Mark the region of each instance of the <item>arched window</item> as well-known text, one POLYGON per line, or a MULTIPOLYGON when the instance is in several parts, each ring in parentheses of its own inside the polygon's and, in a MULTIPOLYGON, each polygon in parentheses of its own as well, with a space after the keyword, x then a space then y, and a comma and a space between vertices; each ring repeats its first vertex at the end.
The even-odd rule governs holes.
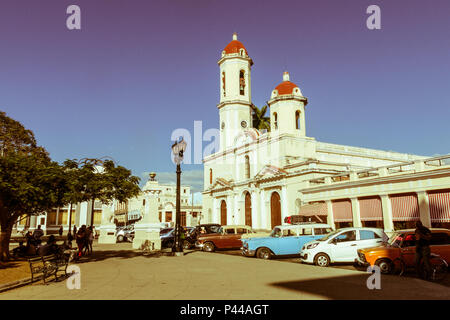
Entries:
POLYGON ((210 184, 212 184, 213 178, 213 173, 211 168, 210 170, 210 184))
POLYGON ((226 96, 226 91, 225 80, 226 80, 225 76, 225 72, 222 72, 222 82, 223 92, 223 96, 226 96))
POLYGON ((278 119, 277 114, 275 111, 273 115, 274 117, 274 129, 277 130, 278 128, 278 119))
POLYGON ((298 109, 295 113, 296 129, 300 129, 300 112, 298 109))
POLYGON ((244 95, 245 89, 245 74, 244 70, 240 70, 239 79, 239 83, 240 95, 244 95))
POLYGON ((250 179, 250 164, 249 157, 247 154, 245 157, 245 177, 246 179, 250 179))

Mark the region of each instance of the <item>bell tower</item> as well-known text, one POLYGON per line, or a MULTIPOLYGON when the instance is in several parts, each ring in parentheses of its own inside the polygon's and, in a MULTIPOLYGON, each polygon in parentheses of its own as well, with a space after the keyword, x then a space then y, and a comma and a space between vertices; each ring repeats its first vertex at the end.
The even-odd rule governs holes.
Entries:
POLYGON ((243 130, 252 127, 251 79, 251 68, 253 62, 243 44, 237 40, 237 34, 234 32, 232 40, 225 48, 222 52, 221 58, 218 62, 220 69, 220 102, 218 105, 220 121, 220 150, 222 151, 233 146, 235 137, 243 130))

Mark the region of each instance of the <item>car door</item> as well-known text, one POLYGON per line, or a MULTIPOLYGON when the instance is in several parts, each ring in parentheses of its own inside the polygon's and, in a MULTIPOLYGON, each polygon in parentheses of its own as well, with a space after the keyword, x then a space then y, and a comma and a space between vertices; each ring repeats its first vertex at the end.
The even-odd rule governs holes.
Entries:
POLYGON ((444 231, 442 232, 432 232, 430 243, 430 247, 431 253, 433 253, 437 254, 442 258, 448 262, 446 263, 450 263, 450 238, 449 234, 444 231))
POLYGON ((333 261, 340 262, 349 262, 354 261, 357 254, 357 234, 356 230, 352 230, 348 231, 344 231, 336 236, 331 240, 330 253, 332 257, 333 261))
POLYGON ((292 227, 288 228, 286 228, 282 230, 282 232, 281 236, 278 240, 278 252, 277 254, 281 255, 285 255, 298 254, 300 250, 298 248, 299 239, 298 232, 298 228, 292 227))
POLYGON ((380 246, 383 244, 383 240, 378 234, 371 230, 358 230, 359 236, 357 243, 357 248, 360 249, 374 247, 380 246))
POLYGON ((403 242, 402 240, 400 251, 401 249, 401 254, 402 258, 406 265, 407 266, 414 266, 415 264, 415 250, 416 242, 415 235, 412 233, 408 233, 403 235, 403 242))
POLYGON ((233 247, 233 243, 236 241, 237 234, 236 236, 236 231, 234 227, 231 227, 227 228, 223 228, 224 232, 220 237, 220 246, 217 247, 224 248, 231 248, 233 247))

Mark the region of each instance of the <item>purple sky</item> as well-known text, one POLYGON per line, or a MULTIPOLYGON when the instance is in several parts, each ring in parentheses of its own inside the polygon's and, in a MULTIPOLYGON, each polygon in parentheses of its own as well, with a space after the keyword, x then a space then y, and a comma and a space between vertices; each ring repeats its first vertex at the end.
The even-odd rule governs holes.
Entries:
MULTIPOLYGON (((34 131, 39 143, 45 147, 57 161, 73 158, 111 156, 120 164, 132 169, 137 176, 149 171, 172 172, 176 169, 170 160, 171 132, 178 127, 193 130, 194 120, 202 120, 204 130, 218 126, 219 72, 217 62, 224 47, 231 41, 232 34, 235 30, 254 61, 252 71, 252 97, 255 104, 260 107, 268 100, 272 89, 281 81, 282 73, 286 68, 309 101, 306 112, 307 135, 320 141, 426 155, 450 153, 450 128, 450 1, 434 0, 430 3, 410 0, 345 0, 275 1, 253 0, 238 1, 194 0, 70 0, 2 0, 0 6, 0 109, 34 131), (66 27, 66 8, 72 4, 80 5, 82 12, 82 31, 69 31, 66 27), (366 7, 374 3, 381 7, 382 30, 366 29, 366 7)), ((192 173, 193 180, 183 180, 200 187, 198 174, 192 173)), ((185 165, 184 170, 203 170, 201 165, 185 165)))

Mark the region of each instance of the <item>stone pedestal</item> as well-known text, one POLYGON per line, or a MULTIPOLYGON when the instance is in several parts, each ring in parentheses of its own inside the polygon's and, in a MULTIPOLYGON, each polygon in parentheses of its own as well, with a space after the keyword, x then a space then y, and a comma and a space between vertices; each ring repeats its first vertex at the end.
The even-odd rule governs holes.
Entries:
POLYGON ((102 208, 102 222, 100 227, 98 228, 100 233, 98 240, 99 245, 100 244, 109 244, 116 243, 116 238, 115 234, 116 230, 116 225, 112 222, 113 218, 113 205, 103 205, 102 208))
POLYGON ((133 249, 139 249, 148 251, 161 250, 160 229, 160 223, 158 213, 158 201, 157 201, 160 190, 154 189, 148 189, 144 190, 145 196, 145 204, 143 217, 140 221, 136 223, 134 228, 135 232, 135 236, 133 240, 133 249))

